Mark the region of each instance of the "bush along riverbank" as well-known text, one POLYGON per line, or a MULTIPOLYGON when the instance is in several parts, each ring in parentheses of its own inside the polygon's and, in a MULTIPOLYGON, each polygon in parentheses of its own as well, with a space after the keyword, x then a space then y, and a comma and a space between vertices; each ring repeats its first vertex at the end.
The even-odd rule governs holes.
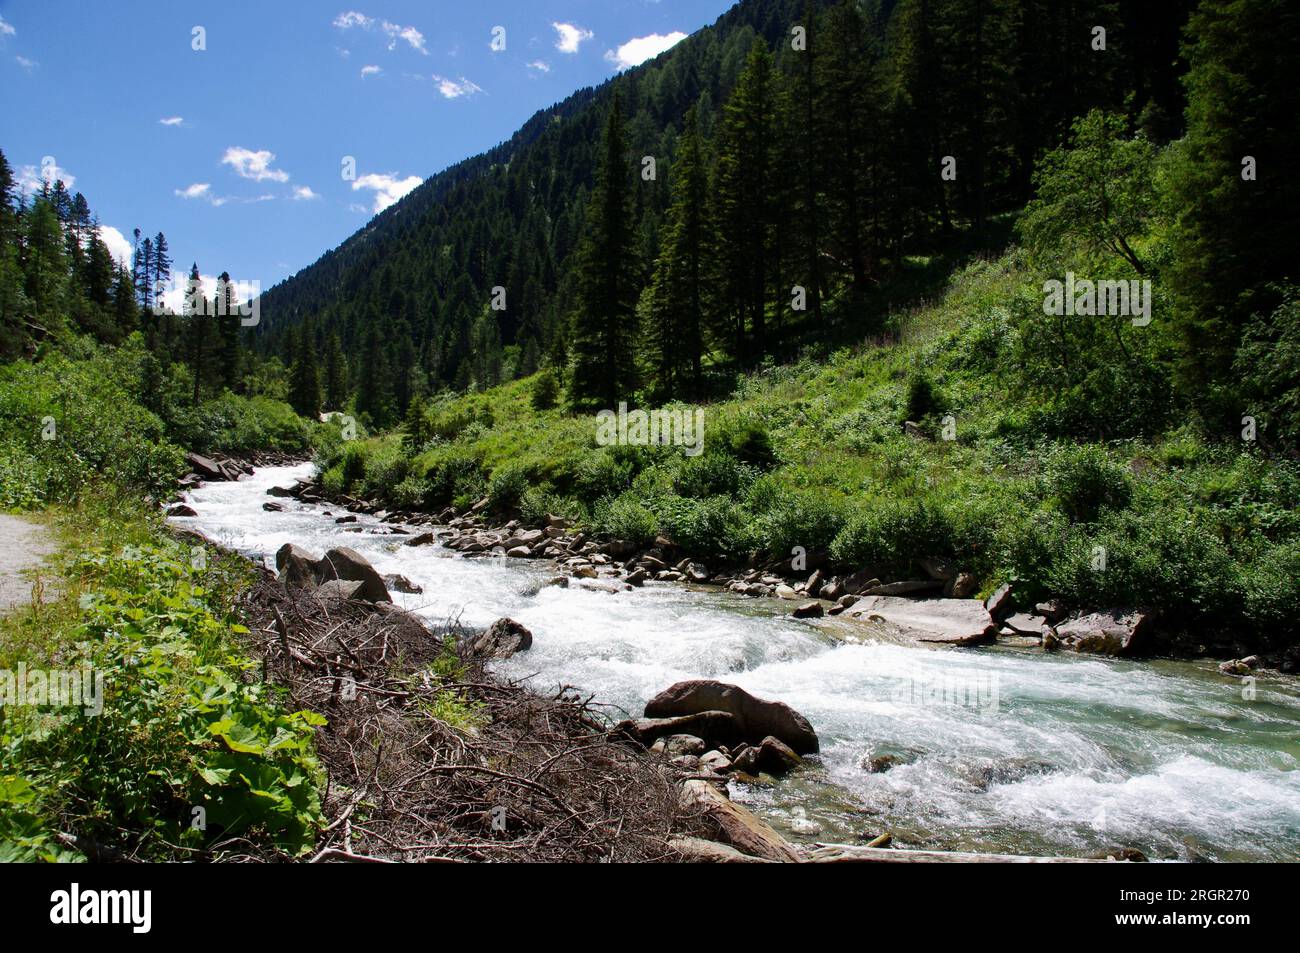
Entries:
MULTIPOLYGON (((538 399, 542 378, 430 402, 393 434, 332 444, 320 455, 318 498, 432 518, 450 527, 448 539, 466 551, 527 547, 530 556, 588 560, 598 574, 613 567, 590 558, 598 554, 652 577, 697 576, 756 595, 827 596, 826 613, 844 596, 989 598, 1009 583, 1012 595, 997 604, 1015 637, 1040 638, 1044 629, 1067 624, 1047 645, 1226 660, 1255 657, 1294 672, 1300 630, 1300 467, 1230 433, 1212 441, 1102 360, 1109 352, 1097 343, 1098 375, 1079 387, 1048 395, 1051 355, 1044 352, 1040 275, 1024 254, 1015 250, 957 273, 939 302, 892 318, 891 338, 740 377, 730 398, 705 405, 704 452, 692 457, 673 446, 597 446, 595 419, 538 399), (1149 414, 1133 410, 1137 398, 1154 401, 1149 414), (543 532, 542 539, 518 540, 514 531, 543 532)), ((1141 346, 1159 352, 1158 329, 1141 346)))

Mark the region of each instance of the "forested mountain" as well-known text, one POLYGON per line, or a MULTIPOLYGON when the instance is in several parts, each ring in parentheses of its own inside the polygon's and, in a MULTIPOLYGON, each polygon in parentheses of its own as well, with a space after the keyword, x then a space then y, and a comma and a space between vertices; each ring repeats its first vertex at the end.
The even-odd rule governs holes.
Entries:
POLYGON ((1030 197, 1035 158, 1063 140, 1071 121, 1095 106, 1120 112, 1131 128, 1158 144, 1183 135, 1180 37, 1192 0, 1155 4, 1133 0, 1088 5, 1050 0, 745 0, 716 21, 654 60, 535 115, 510 141, 434 176, 339 247, 263 296, 258 346, 289 360, 300 325, 310 353, 332 356, 331 410, 349 403, 375 426, 393 423, 417 395, 447 389, 480 389, 551 366, 567 379, 573 405, 607 404, 613 394, 662 398, 709 392, 709 377, 793 356, 799 344, 851 329, 859 338, 884 316, 863 303, 869 293, 905 278, 909 256, 992 239, 991 219, 1030 197))

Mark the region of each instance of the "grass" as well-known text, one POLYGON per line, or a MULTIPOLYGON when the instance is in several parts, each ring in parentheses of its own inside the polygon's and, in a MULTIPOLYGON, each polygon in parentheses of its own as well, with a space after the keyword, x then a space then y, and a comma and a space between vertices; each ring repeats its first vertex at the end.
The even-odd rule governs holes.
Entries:
POLYGON ((576 516, 589 530, 644 542, 665 532, 694 554, 725 562, 788 559, 795 546, 824 554, 841 573, 867 567, 898 579, 917 575, 923 557, 947 556, 978 576, 983 591, 1014 581, 1024 604, 1051 594, 1079 606, 1144 605, 1163 609, 1173 626, 1252 644, 1290 644, 1300 610, 1296 551, 1300 536, 1300 469, 1230 435, 1208 432, 1179 407, 1168 384, 1168 304, 1158 298, 1152 326, 1139 330, 1104 318, 1060 320, 1043 313, 1041 281, 1060 264, 1040 265, 1015 247, 996 257, 970 260, 928 304, 889 315, 886 336, 745 375, 729 398, 706 405, 705 454, 692 460, 674 448, 597 447, 593 418, 535 409, 532 378, 464 397, 444 397, 429 406, 430 443, 413 449, 397 433, 361 441, 322 457, 327 485, 406 507, 465 506, 486 495, 503 511, 576 516), (905 433, 903 421, 913 420, 920 435, 905 433))

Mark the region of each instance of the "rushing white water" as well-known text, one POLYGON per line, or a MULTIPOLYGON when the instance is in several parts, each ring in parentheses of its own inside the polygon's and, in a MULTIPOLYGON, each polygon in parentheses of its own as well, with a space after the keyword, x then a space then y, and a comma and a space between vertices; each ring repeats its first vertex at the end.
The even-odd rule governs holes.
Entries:
POLYGON ((820 735, 823 750, 806 769, 772 786, 741 788, 733 793, 795 838, 849 842, 891 831, 898 846, 1077 855, 1115 846, 1137 846, 1155 859, 1186 856, 1188 846, 1221 860, 1293 860, 1300 856, 1300 690, 1295 679, 1262 675, 1251 685, 1219 674, 1212 663, 1113 661, 1002 647, 955 649, 886 642, 852 622, 791 620, 790 604, 659 584, 618 594, 535 585, 555 568, 539 561, 464 558, 440 546, 410 548, 370 516, 341 527, 323 513, 329 508, 284 500, 285 513, 263 512, 266 488, 287 485, 312 471, 308 466, 264 469, 238 483, 207 484, 188 495, 199 516, 183 521, 242 551, 271 560, 281 544, 293 541, 316 553, 337 545, 352 546, 384 573, 401 573, 424 588, 423 595, 393 595, 399 603, 436 621, 454 617, 474 627, 508 615, 534 632, 534 648, 501 665, 502 672, 545 690, 569 684, 633 715, 647 698, 679 679, 710 676, 738 684, 758 696, 785 701, 808 717, 820 735), (871 774, 861 762, 887 754, 901 759, 890 771, 871 774))

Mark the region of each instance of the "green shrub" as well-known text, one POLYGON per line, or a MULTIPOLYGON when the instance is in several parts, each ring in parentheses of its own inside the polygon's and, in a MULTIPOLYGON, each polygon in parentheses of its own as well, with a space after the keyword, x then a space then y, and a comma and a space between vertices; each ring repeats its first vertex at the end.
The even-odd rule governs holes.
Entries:
POLYGON ((1095 446, 1061 447, 1050 460, 1048 466, 1048 484, 1057 506, 1072 522, 1085 523, 1094 521, 1103 509, 1121 509, 1127 506, 1132 496, 1130 476, 1124 467, 1111 461, 1103 449, 1095 446))
POLYGON ((633 495, 625 494, 620 496, 603 499, 596 504, 593 514, 594 529, 613 538, 627 540, 640 545, 647 544, 655 538, 659 528, 657 518, 633 495))
POLYGON ((496 513, 513 513, 517 511, 530 482, 530 476, 526 467, 512 464, 501 467, 494 473, 489 481, 487 494, 490 508, 496 513))
POLYGON ((311 848, 322 817, 318 791, 323 779, 314 751, 314 731, 325 719, 308 712, 284 712, 240 657, 234 638, 244 630, 228 621, 233 601, 248 579, 248 566, 235 559, 194 566, 189 548, 170 542, 131 547, 120 552, 90 551, 79 558, 73 573, 89 580, 93 590, 80 598, 81 618, 68 640, 79 647, 60 664, 99 672, 104 677, 102 711, 82 708, 16 709, 0 725, 0 749, 6 753, 0 773, 0 801, 21 802, 24 819, 0 826, 0 856, 16 859, 51 858, 49 845, 31 833, 31 819, 42 818, 43 828, 71 829, 84 838, 150 858, 240 835, 296 854, 311 848), (191 826, 195 807, 205 810, 207 830, 191 826))

